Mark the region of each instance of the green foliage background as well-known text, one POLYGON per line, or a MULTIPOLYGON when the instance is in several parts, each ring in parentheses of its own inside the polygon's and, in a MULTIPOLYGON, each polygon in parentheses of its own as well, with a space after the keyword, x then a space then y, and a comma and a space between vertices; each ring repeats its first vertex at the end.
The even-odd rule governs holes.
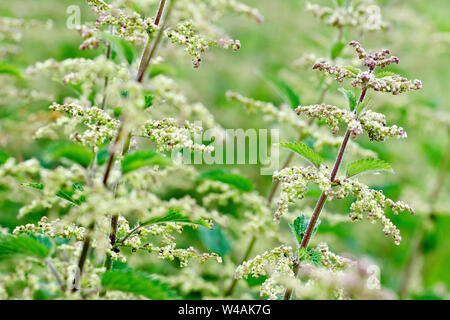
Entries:
MULTIPOLYGON (((362 144, 378 152, 381 158, 389 162, 397 173, 365 177, 364 181, 381 189, 391 198, 396 199, 407 190, 413 190, 407 201, 414 206, 423 202, 439 202, 443 212, 438 212, 431 227, 427 229, 421 251, 424 258, 417 260, 419 273, 412 283, 423 283, 415 288, 416 298, 440 298, 441 287, 450 290, 450 226, 449 183, 445 181, 438 199, 428 197, 439 178, 449 173, 438 169, 449 147, 448 128, 434 124, 432 115, 429 119, 410 119, 416 109, 422 109, 431 115, 441 111, 449 111, 450 92, 449 88, 450 42, 450 2, 446 0, 423 1, 419 0, 387 0, 376 2, 382 7, 383 15, 393 26, 389 31, 356 39, 368 48, 388 47, 402 62, 396 71, 405 76, 422 79, 425 88, 405 99, 401 96, 381 97, 373 94, 376 110, 387 113, 389 122, 403 126, 408 133, 407 141, 391 140, 384 144, 377 144, 362 140, 362 144), (441 34, 446 40, 436 45, 433 36, 441 34)), ((304 53, 314 52, 321 56, 327 55, 335 32, 332 28, 325 26, 304 10, 304 1, 292 0, 246 0, 247 4, 257 7, 265 17, 265 22, 260 25, 238 18, 224 20, 224 26, 233 37, 241 40, 242 48, 237 54, 213 49, 208 55, 199 70, 193 70, 189 58, 174 61, 173 76, 179 80, 191 100, 201 101, 209 107, 224 128, 264 128, 270 126, 259 117, 242 116, 241 106, 226 100, 225 91, 232 90, 254 98, 279 104, 284 100, 263 78, 266 73, 288 82, 304 104, 313 103, 317 94, 308 71, 291 69, 291 63, 304 53)), ((395 246, 375 227, 368 223, 356 224, 320 225, 318 237, 327 240, 334 251, 351 253, 357 256, 369 256, 381 267, 382 285, 397 291, 417 233, 425 222, 425 218, 418 209, 416 216, 404 215, 392 218, 404 237, 400 246, 395 246)), ((94 18, 82 0, 7 0, 0 3, 0 15, 30 19, 53 20, 56 26, 50 31, 35 30, 27 33, 23 42, 24 51, 8 62, 22 70, 32 63, 50 58, 57 60, 76 57, 94 57, 100 52, 82 52, 77 49, 81 40, 77 32, 66 27, 67 7, 74 4, 82 7, 82 22, 94 18)), ((0 110, 0 151, 21 159, 36 157, 49 167, 57 165, 49 159, 50 144, 16 132, 6 131, 5 121, 21 121, 22 114, 48 110, 48 104, 36 103, 25 108, 19 105, 3 105, 0 110)), ((218 229, 193 235, 204 245, 229 258, 237 260, 241 252, 229 235, 218 229)), ((20 221, 15 218, 21 205, 2 198, 0 205, 0 226, 13 228, 17 225, 37 221, 46 212, 36 212, 20 221)), ((251 180, 262 194, 267 194, 271 184, 271 176, 260 176, 258 166, 235 166, 238 171, 251 180)), ((343 105, 345 101, 334 83, 326 101, 343 105)), ((333 212, 345 215, 349 202, 342 201, 332 206, 333 212)), ((143 270, 162 271, 164 266, 149 265, 141 260, 138 267, 143 270)), ((287 142, 295 138, 295 132, 287 132, 283 138, 287 142)), ((260 239, 255 251, 269 247, 260 239)), ((68 93, 61 86, 57 99, 68 93)), ((316 198, 310 196, 307 200, 312 206, 316 198)), ((39 83, 35 87, 51 86, 39 83)), ((287 154, 287 150, 282 150, 282 158, 287 154)))

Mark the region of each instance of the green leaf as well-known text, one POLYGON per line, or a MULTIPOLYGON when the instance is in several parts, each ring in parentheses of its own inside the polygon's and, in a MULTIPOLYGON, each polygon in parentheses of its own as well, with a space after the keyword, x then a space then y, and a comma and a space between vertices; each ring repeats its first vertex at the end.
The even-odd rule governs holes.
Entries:
POLYGON ((353 111, 357 105, 357 99, 353 92, 351 90, 347 90, 343 88, 339 88, 339 91, 346 97, 350 110, 353 111))
POLYGON ((159 75, 164 74, 172 75, 176 73, 176 70, 170 65, 162 63, 158 63, 151 66, 149 73, 149 77, 152 78, 153 78, 159 75))
POLYGON ((310 257, 311 263, 312 261, 314 265, 317 266, 319 265, 322 259, 322 255, 320 251, 312 249, 308 249, 309 259, 310 257))
POLYGON ((290 105, 293 109, 295 109, 301 104, 300 99, 299 97, 291 87, 285 82, 279 79, 269 75, 266 75, 266 79, 271 83, 274 85, 277 90, 282 96, 290 105))
POLYGON ((307 229, 309 223, 309 219, 303 214, 299 215, 290 226, 296 237, 299 244, 301 243, 304 236, 304 234, 307 229))
POLYGON ((279 145, 286 148, 290 149, 290 150, 295 152, 310 162, 317 167, 319 167, 323 160, 321 156, 316 152, 303 143, 295 142, 291 142, 293 143, 280 143, 279 145))
POLYGON ((43 236, 37 235, 27 235, 23 234, 15 236, 10 234, 0 234, 0 259, 9 258, 14 256, 19 255, 33 256, 39 258, 44 258, 48 256, 50 252, 51 247, 51 243, 49 239, 43 236))
POLYGON ((149 220, 145 221, 141 223, 141 226, 145 226, 145 225, 162 223, 171 222, 178 222, 183 223, 203 226, 208 228, 211 229, 211 227, 207 221, 203 219, 200 219, 196 221, 192 221, 189 217, 186 216, 181 213, 181 209, 177 208, 169 208, 168 212, 165 216, 153 218, 149 220))
POLYGON ((131 65, 134 59, 134 49, 132 45, 125 40, 121 38, 108 33, 102 33, 101 36, 110 43, 112 47, 122 55, 130 65, 131 65))
POLYGON ((0 151, 0 165, 4 164, 11 156, 7 153, 1 150, 0 151))
MULTIPOLYGON (((68 190, 62 189, 57 192, 56 195, 57 196, 70 202, 76 205, 80 205, 81 203, 85 201, 85 197, 81 195, 80 199, 73 199, 73 196, 77 190, 83 191, 84 190, 84 186, 82 184, 78 183, 74 183, 72 186, 72 190, 68 190)), ((25 186, 33 188, 39 190, 43 190, 45 186, 43 185, 45 184, 37 183, 23 183, 22 186, 25 186)))
POLYGON ((210 170, 212 171, 207 171, 199 174, 196 179, 199 180, 208 180, 219 181, 223 183, 228 184, 236 188, 245 192, 251 191, 254 187, 251 181, 246 178, 239 175, 230 173, 226 171, 220 170, 210 170))
POLYGON ((146 109, 152 106, 153 104, 153 97, 151 95, 147 95, 146 97, 145 95, 145 106, 144 108, 146 109))
MULTIPOLYGON (((289 224, 290 227, 293 232, 294 233, 299 244, 301 244, 302 241, 306 231, 310 222, 310 219, 306 218, 305 214, 301 214, 294 220, 293 224, 289 224)), ((316 233, 321 222, 319 219, 314 227, 311 237, 312 236, 316 233)))
POLYGON ((198 234, 205 248, 209 251, 217 253, 221 256, 225 256, 227 254, 231 251, 231 245, 229 240, 227 236, 223 233, 221 228, 217 225, 213 225, 215 226, 211 229, 201 228, 198 230, 198 234))
POLYGON ((116 270, 118 271, 111 271, 105 272, 102 276, 102 286, 109 290, 115 290, 130 293, 137 295, 141 295, 153 300, 168 300, 177 298, 176 294, 170 289, 168 285, 163 283, 152 275, 148 275, 142 272, 126 270, 124 271, 116 270))
POLYGON ((44 184, 38 183, 23 183, 22 186, 25 186, 33 188, 39 190, 43 190, 44 188, 44 184))
POLYGON ((319 265, 322 259, 322 255, 320 251, 313 249, 308 248, 308 249, 303 248, 299 248, 298 251, 298 256, 300 261, 307 261, 312 262, 315 266, 319 265))
POLYGON ((368 159, 362 159, 351 163, 347 165, 346 173, 347 177, 351 177, 359 174, 371 171, 387 171, 392 173, 394 172, 392 168, 388 163, 383 160, 370 158, 368 159))
POLYGON ((338 57, 339 57, 343 50, 346 46, 346 43, 342 42, 337 42, 335 43, 334 43, 331 49, 331 51, 330 55, 332 60, 334 60, 338 57))
POLYGON ((0 65, 0 74, 6 74, 14 76, 20 79, 23 79, 23 77, 21 73, 18 69, 11 65, 4 62, 1 62, 0 65))
POLYGON ((76 163, 77 163, 85 168, 89 167, 94 156, 93 152, 87 148, 83 146, 75 144, 60 144, 50 149, 50 157, 55 160, 57 159, 64 158, 76 163))
POLYGON ((159 167, 163 167, 167 166, 171 164, 170 160, 159 153, 155 151, 151 150, 140 150, 133 153, 126 155, 122 161, 122 173, 125 174, 138 169, 145 166, 153 166, 158 165, 159 167))
POLYGON ((358 114, 358 115, 370 104, 371 100, 369 97, 368 99, 366 99, 361 103, 356 106, 356 114, 358 114))

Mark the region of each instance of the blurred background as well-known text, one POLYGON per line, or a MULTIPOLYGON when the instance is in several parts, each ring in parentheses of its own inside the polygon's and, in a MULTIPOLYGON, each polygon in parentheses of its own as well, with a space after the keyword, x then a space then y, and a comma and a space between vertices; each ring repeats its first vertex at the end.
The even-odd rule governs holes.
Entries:
MULTIPOLYGON (((372 107, 375 111, 386 113, 389 124, 396 124, 405 128, 408 133, 407 140, 389 140, 385 143, 371 143, 365 137, 358 140, 361 145, 377 152, 380 158, 389 162, 395 170, 395 175, 384 174, 362 178, 363 182, 384 191, 386 195, 395 200, 404 200, 416 208, 416 216, 402 214, 391 218, 401 231, 403 239, 400 246, 396 246, 382 234, 378 227, 367 223, 343 223, 321 226, 317 241, 326 240, 334 251, 361 257, 368 257, 381 267, 381 284, 399 294, 407 292, 415 299, 446 298, 450 289, 450 209, 448 173, 449 169, 449 111, 450 90, 449 83, 450 47, 450 2, 446 0, 423 1, 419 0, 381 0, 375 2, 381 7, 384 20, 392 25, 387 31, 361 35, 345 33, 344 40, 359 40, 364 47, 372 49, 388 48, 402 61, 394 71, 409 78, 423 80, 424 90, 396 96, 371 93, 372 107)), ((284 103, 283 97, 267 81, 265 75, 271 75, 287 83, 298 95, 303 105, 314 104, 318 92, 311 69, 294 67, 292 63, 305 54, 312 53, 320 57, 327 56, 337 32, 305 11, 305 1, 293 0, 244 0, 247 4, 258 8, 265 18, 264 23, 258 24, 239 17, 225 18, 221 25, 232 37, 241 41, 242 49, 236 53, 215 49, 208 52, 201 67, 193 70, 189 57, 173 55, 166 64, 174 66, 169 73, 178 81, 190 100, 199 101, 208 107, 224 128, 281 128, 283 141, 295 140, 297 134, 291 129, 263 121, 262 116, 245 116, 241 105, 228 101, 224 95, 228 89, 253 98, 278 104, 284 103)), ((95 57, 103 51, 79 51, 78 47, 82 41, 77 32, 66 27, 69 5, 80 5, 82 22, 92 20, 93 16, 83 0, 2 0, 0 4, 0 16, 53 21, 54 27, 50 30, 32 30, 25 33, 20 53, 5 58, 23 71, 28 65, 51 58, 58 60, 77 57, 95 57)), ((50 141, 32 141, 32 135, 46 116, 49 104, 43 101, 22 105, 10 101, 0 101, 0 160, 10 155, 20 159, 37 158, 52 167, 46 156, 50 141), (35 125, 28 119, 36 119, 35 125)), ((46 212, 37 212, 20 220, 16 219, 18 210, 23 205, 0 196, 0 226, 13 228, 17 225, 37 221, 46 212)), ((260 176, 258 166, 230 166, 229 170, 235 170, 253 181, 258 191, 265 195, 271 187, 271 176, 260 176)), ((68 93, 66 88, 44 83, 26 84, 18 80, 16 85, 42 89, 51 87, 58 101, 68 93)), ((224 231, 221 247, 222 253, 238 259, 242 252, 233 251, 233 236, 224 231)), ((340 105, 346 102, 333 82, 326 99, 326 103, 340 105)), ((350 202, 340 200, 327 208, 335 213, 346 216, 350 202)), ((255 253, 270 248, 269 243, 257 243, 255 253)), ((310 1, 330 6, 333 1, 310 1)), ((312 206, 316 198, 310 197, 305 200, 312 206)), ((345 49, 344 56, 351 56, 353 50, 345 49)), ((207 247, 212 244, 205 240, 203 245, 207 247)), ((331 151, 327 156, 331 159, 335 156, 331 151)))

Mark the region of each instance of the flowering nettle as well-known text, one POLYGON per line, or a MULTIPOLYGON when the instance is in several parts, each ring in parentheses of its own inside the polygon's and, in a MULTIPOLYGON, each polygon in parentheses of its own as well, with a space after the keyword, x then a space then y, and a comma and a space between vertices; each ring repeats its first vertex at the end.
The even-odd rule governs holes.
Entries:
POLYGON ((420 80, 416 80, 412 81, 396 74, 390 75, 385 75, 381 72, 381 77, 373 73, 374 68, 379 68, 383 69, 387 66, 393 63, 399 64, 399 60, 396 56, 387 57, 390 53, 389 49, 384 49, 371 55, 366 52, 357 41, 353 41, 348 44, 354 47, 360 60, 363 60, 363 65, 370 69, 367 71, 363 71, 350 67, 334 65, 334 66, 326 62, 318 62, 314 64, 313 69, 323 71, 333 76, 338 82, 342 82, 344 78, 353 79, 351 83, 352 86, 359 89, 367 88, 371 88, 377 91, 391 93, 395 95, 412 90, 418 90, 422 88, 422 84, 420 80))
POLYGON ((304 198, 308 189, 307 185, 311 182, 317 184, 322 191, 326 194, 329 200, 336 199, 342 199, 348 197, 353 197, 357 199, 350 207, 351 211, 349 215, 352 221, 361 220, 366 215, 368 219, 375 221, 379 220, 383 227, 383 232, 387 235, 392 235, 396 244, 399 244, 401 239, 399 231, 385 215, 384 210, 385 207, 390 207, 396 215, 400 211, 407 211, 414 215, 414 210, 408 205, 401 201, 396 202, 384 196, 381 190, 374 190, 354 179, 344 177, 336 179, 332 182, 329 177, 330 174, 325 167, 318 168, 310 166, 308 167, 296 167, 283 169, 275 174, 272 179, 281 181, 281 195, 278 204, 278 209, 275 214, 275 218, 278 222, 283 215, 288 211, 288 204, 304 198))
POLYGON ((312 12, 317 17, 323 20, 327 24, 340 29, 348 27, 355 28, 362 32, 366 32, 382 30, 388 28, 389 24, 383 21, 380 8, 374 4, 372 0, 365 0, 363 1, 350 2, 349 4, 345 4, 332 8, 315 4, 308 2, 306 4, 306 10, 312 12))
MULTIPOLYGON (((138 13, 130 9, 121 1, 113 1, 109 3, 102 0, 88 0, 88 3, 97 17, 95 25, 86 24, 77 28, 85 40, 79 49, 88 49, 97 48, 102 42, 106 42, 102 33, 105 27, 109 27, 112 34, 133 43, 147 44, 154 38, 158 31, 163 31, 165 36, 171 42, 185 47, 185 51, 192 57, 193 66, 197 68, 201 63, 203 54, 208 48, 215 46, 236 51, 241 47, 239 40, 232 40, 222 31, 216 25, 217 20, 229 10, 239 14, 243 14, 261 23, 263 19, 257 10, 235 0, 186 1, 177 1, 169 6, 170 16, 164 26, 160 26, 154 18, 144 18, 138 13)), ((144 12, 149 5, 154 5, 156 1, 149 0, 147 1, 129 1, 144 12)))

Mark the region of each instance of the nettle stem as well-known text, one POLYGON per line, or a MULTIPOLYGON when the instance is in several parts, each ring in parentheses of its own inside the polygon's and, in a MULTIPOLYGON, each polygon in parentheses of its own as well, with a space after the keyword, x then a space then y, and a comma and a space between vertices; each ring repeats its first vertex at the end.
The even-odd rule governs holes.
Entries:
MULTIPOLYGON (((171 6, 174 0, 173 0, 167 11, 166 17, 163 25, 160 29, 156 38, 152 46, 152 39, 149 35, 139 65, 136 80, 137 82, 142 83, 146 72, 160 42, 165 26, 171 6)), ((111 149, 111 151, 103 180, 104 187, 108 188, 108 179, 114 163, 118 146, 121 140, 124 129, 124 125, 125 119, 122 119, 116 139, 111 149)), ((110 242, 112 247, 116 246, 117 236, 118 218, 119 218, 118 214, 114 214, 111 218, 110 242)), ((159 26, 167 1, 165 0, 161 0, 158 9, 155 19, 155 25, 159 26)), ((124 155, 128 152, 132 137, 131 132, 128 134, 122 150, 122 155, 124 155)), ((111 270, 112 266, 112 258, 110 254, 108 254, 105 261, 105 266, 106 270, 111 270)))
MULTIPOLYGON (((314 228, 315 228, 321 212, 325 204, 327 199, 327 195, 323 192, 322 192, 317 202, 313 213, 307 228, 301 242, 300 248, 307 249, 308 246, 313 233, 314 228)), ((331 173, 330 180, 332 182, 334 182, 339 169, 342 163, 343 157, 351 134, 348 128, 342 142, 331 173)), ((296 261, 294 264, 293 269, 295 277, 297 277, 299 271, 300 265, 300 261, 296 261)), ((362 90, 357 106, 363 102, 367 92, 367 87, 362 90)), ((290 300, 292 294, 293 288, 288 288, 285 293, 284 300, 290 300)), ((356 107, 355 110, 356 113, 356 107)))

